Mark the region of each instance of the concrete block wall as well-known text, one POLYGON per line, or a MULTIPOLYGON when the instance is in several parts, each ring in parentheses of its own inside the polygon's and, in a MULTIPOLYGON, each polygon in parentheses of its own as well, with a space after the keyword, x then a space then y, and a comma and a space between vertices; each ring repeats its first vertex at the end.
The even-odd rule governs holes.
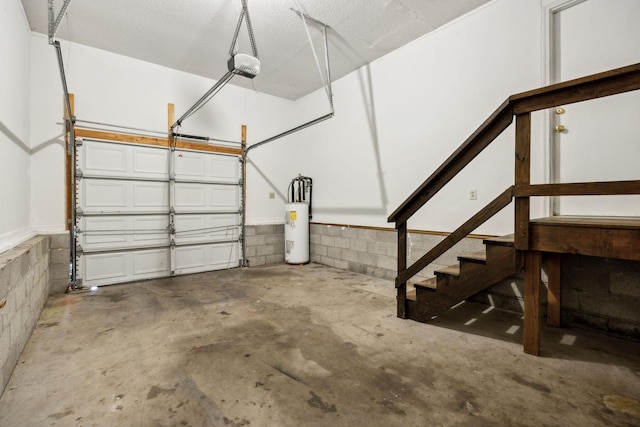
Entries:
POLYGON ((3 391, 40 315, 49 294, 49 286, 50 236, 37 236, 0 255, 0 391, 3 391))
POLYGON ((564 255, 562 266, 562 321, 568 324, 593 327, 610 332, 623 334, 640 340, 640 262, 582 256, 564 255))
POLYGON ((50 282, 49 294, 64 293, 67 289, 69 282, 70 271, 69 258, 69 247, 70 243, 69 238, 69 233, 62 233, 60 234, 50 235, 50 261, 49 284, 50 282))
POLYGON ((275 224, 273 225, 247 225, 245 228, 245 252, 244 257, 248 260, 249 266, 257 266, 267 264, 271 264, 284 262, 284 254, 285 250, 284 243, 284 224, 275 224))
MULTIPOLYGON (((311 261, 342 269, 390 280, 395 280, 397 269, 397 239, 395 230, 320 224, 310 224, 311 261)), ((457 254, 485 250, 480 238, 466 238, 424 270, 414 277, 412 281, 419 281, 433 276, 433 271, 457 263, 457 254)), ((407 255, 409 265, 413 263, 445 237, 440 235, 414 232, 408 234, 407 255)))

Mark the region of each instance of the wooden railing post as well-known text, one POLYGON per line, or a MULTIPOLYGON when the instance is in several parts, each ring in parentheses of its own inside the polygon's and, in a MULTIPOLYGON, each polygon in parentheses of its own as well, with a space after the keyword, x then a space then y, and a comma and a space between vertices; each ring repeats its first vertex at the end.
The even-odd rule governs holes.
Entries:
POLYGON ((523 333, 523 341, 525 354, 526 353, 538 356, 540 352, 540 300, 542 283, 541 280, 541 265, 542 253, 537 251, 525 251, 524 262, 525 267, 524 282, 524 310, 523 333))
MULTIPOLYGON (((531 120, 531 113, 525 113, 516 115, 515 152, 515 184, 516 188, 520 185, 530 185, 531 120)), ((516 191, 515 206, 514 245, 517 250, 527 250, 529 245, 530 198, 527 196, 521 198, 516 191)))
MULTIPOLYGON (((397 224, 397 243, 398 247, 397 254, 397 274, 399 275, 406 270, 407 262, 406 256, 407 254, 407 222, 404 221, 397 224)), ((402 318, 406 318, 407 312, 406 280, 405 281, 397 285, 397 317, 402 318)))

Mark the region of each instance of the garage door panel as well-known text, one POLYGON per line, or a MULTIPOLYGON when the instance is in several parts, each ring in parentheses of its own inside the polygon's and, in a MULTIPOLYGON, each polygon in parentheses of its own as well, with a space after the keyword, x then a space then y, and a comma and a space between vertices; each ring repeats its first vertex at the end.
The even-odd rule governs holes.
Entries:
POLYGON ((81 217, 78 235, 78 240, 84 251, 91 251, 108 250, 167 245, 169 244, 169 237, 167 229, 169 222, 168 215, 150 215, 146 216, 97 216, 81 217))
POLYGON ((133 217, 131 221, 133 225, 132 228, 135 231, 132 235, 132 240, 137 245, 150 245, 169 244, 169 239, 168 235, 169 219, 167 215, 159 215, 157 216, 151 216, 133 217))
POLYGON ((76 192, 78 237, 77 242, 79 246, 78 277, 86 286, 105 285, 236 267, 240 266, 240 163, 238 157, 216 153, 179 150, 128 143, 85 140, 78 148, 76 192))
POLYGON ((193 152, 181 150, 175 150, 175 174, 176 180, 212 182, 237 183, 239 180, 239 162, 237 157, 210 153, 193 152))
POLYGON ((239 242, 227 242, 202 245, 183 246, 175 248, 176 269, 176 274, 185 274, 237 267, 239 266, 239 242))
POLYGON ((114 211, 126 208, 128 197, 128 188, 126 184, 122 182, 107 180, 95 180, 83 179, 81 185, 83 190, 82 193, 85 197, 80 198, 79 202, 83 211, 88 212, 94 211, 99 212, 108 209, 114 211))
POLYGON ((86 280, 91 281, 91 283, 100 282, 104 282, 125 277, 127 270, 127 254, 123 253, 109 253, 105 254, 101 254, 85 255, 83 258, 83 274, 86 280))
POLYGON ((83 254, 81 265, 81 273, 84 281, 88 284, 97 286, 135 280, 139 280, 160 277, 165 277, 169 275, 169 248, 136 251, 120 252, 94 254, 83 254))
POLYGON ((154 275, 158 274, 167 275, 170 266, 169 255, 169 248, 164 248, 160 249, 145 251, 137 251, 133 252, 132 261, 133 261, 132 270, 132 274, 136 277, 145 277, 149 275, 154 275))
POLYGON ((176 215, 175 220, 176 236, 175 240, 176 244, 186 244, 235 240, 239 239, 239 216, 236 214, 192 214, 190 215, 176 215))
POLYGON ((175 183, 175 212, 237 212, 239 204, 239 189, 237 185, 194 183, 175 183))
POLYGON ((168 180, 168 169, 169 153, 167 149, 155 147, 141 146, 86 140, 78 149, 78 163, 83 176, 110 177, 162 180, 168 180))
POLYGON ((169 184, 165 182, 132 182, 134 197, 132 201, 132 206, 147 211, 150 209, 166 210, 168 205, 169 198, 168 187, 169 189, 169 184))
POLYGON ((169 186, 168 182, 133 181, 108 179, 91 179, 83 178, 80 183, 81 190, 78 196, 78 203, 83 213, 153 213, 168 212, 169 186))
POLYGON ((87 143, 83 148, 84 154, 82 168, 83 172, 88 173, 93 173, 103 175, 121 175, 127 172, 127 151, 113 144, 97 143, 87 143))
POLYGON ((169 158, 169 154, 166 150, 142 148, 140 147, 133 147, 133 158, 132 173, 134 176, 139 175, 142 177, 152 177, 160 179, 168 179, 168 175, 167 166, 169 158))

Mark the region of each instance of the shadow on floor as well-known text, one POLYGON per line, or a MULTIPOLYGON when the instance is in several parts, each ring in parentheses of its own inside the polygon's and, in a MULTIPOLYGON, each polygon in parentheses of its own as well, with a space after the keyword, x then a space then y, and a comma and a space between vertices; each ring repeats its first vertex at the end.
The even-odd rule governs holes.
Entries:
MULTIPOLYGON (((541 327, 541 357, 546 358, 581 361, 619 365, 622 360, 625 366, 638 370, 640 366, 640 343, 605 334, 600 332, 570 327, 556 328, 547 326, 543 323, 541 327)), ((433 326, 517 344, 520 351, 522 351, 522 315, 471 302, 464 302, 427 322, 433 326)))

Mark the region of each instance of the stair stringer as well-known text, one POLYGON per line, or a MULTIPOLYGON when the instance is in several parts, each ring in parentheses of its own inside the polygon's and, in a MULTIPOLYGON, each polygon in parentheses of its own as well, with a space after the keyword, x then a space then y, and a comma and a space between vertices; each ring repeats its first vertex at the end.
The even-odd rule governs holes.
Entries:
POLYGON ((436 289, 416 284, 416 301, 410 301, 408 317, 413 320, 424 322, 481 291, 490 287, 504 279, 517 273, 516 252, 513 246, 491 244, 487 241, 486 254, 486 264, 461 260, 458 274, 453 273, 455 266, 449 268, 443 273, 437 274, 436 289))

